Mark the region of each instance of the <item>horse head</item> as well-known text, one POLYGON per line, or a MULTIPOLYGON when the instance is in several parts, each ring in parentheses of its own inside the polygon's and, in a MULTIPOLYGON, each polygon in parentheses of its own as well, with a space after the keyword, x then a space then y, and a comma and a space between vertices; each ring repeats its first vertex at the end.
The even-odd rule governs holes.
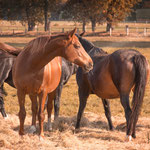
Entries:
POLYGON ((83 68, 84 71, 86 72, 90 71, 93 67, 93 62, 91 58, 84 49, 80 42, 79 41, 75 34, 76 30, 76 27, 75 29, 66 34, 66 43, 65 50, 64 50, 62 55, 63 57, 71 62, 76 64, 83 68))

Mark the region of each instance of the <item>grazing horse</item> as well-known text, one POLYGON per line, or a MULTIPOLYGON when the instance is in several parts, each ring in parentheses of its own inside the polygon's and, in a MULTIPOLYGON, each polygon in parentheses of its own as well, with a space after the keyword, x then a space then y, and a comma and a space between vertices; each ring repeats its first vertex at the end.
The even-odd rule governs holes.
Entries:
MULTIPOLYGON (((43 128, 43 124, 45 116, 44 115, 44 108, 45 102, 47 95, 50 100, 51 95, 58 85, 60 80, 61 74, 61 57, 56 56, 61 56, 73 63, 74 63, 82 67, 85 72, 87 72, 92 69, 93 63, 90 57, 83 48, 78 39, 75 35, 76 28, 68 33, 63 34, 54 36, 43 36, 35 39, 29 42, 25 48, 21 51, 17 57, 14 65, 13 66, 13 80, 14 84, 17 89, 17 93, 19 104, 20 109, 19 113, 20 125, 19 134, 22 135, 24 134, 24 123, 26 115, 25 106, 24 107, 25 101, 25 94, 29 94, 32 104, 37 101, 37 95, 39 98, 39 111, 38 116, 40 128, 40 138, 44 137, 43 128)), ((37 112, 35 112, 32 110, 35 116, 37 112)), ((35 108, 34 104, 32 108, 35 108)))
POLYGON ((82 69, 83 68, 78 68, 76 75, 77 82, 78 86, 79 101, 80 101, 77 117, 76 129, 80 128, 80 121, 84 110, 86 106, 87 100, 90 94, 95 94, 99 97, 103 99, 107 99, 120 98, 121 103, 124 109, 127 127, 126 131, 127 139, 131 141, 131 136, 136 139, 135 129, 138 119, 140 111, 144 96, 145 89, 149 73, 149 66, 148 62, 144 56, 139 52, 135 50, 131 49, 121 49, 109 54, 99 53, 95 55, 89 53, 94 63, 93 68, 90 72, 85 74, 82 69), (134 93, 132 101, 132 110, 129 103, 129 95, 132 89, 134 93))
POLYGON ((8 83, 10 86, 14 87, 14 85, 12 81, 12 67, 14 63, 16 57, 19 53, 21 50, 22 49, 18 49, 6 44, 2 43, 0 43, 0 70, 1 68, 0 75, 0 112, 1 112, 3 117, 6 117, 7 116, 5 111, 4 104, 3 96, 5 93, 4 88, 3 90, 3 86, 4 82, 8 83))

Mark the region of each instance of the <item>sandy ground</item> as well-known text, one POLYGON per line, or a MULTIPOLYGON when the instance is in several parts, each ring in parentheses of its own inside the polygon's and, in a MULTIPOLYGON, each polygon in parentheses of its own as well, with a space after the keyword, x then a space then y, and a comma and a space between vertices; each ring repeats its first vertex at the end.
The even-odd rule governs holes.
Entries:
MULTIPOLYGON (((150 150, 150 118, 140 117, 137 126, 137 138, 132 140, 131 142, 125 142, 125 127, 124 123, 125 121, 124 117, 116 116, 112 118, 115 127, 115 131, 109 131, 107 123, 105 116, 99 116, 93 113, 89 113, 85 112, 81 123, 81 127, 79 131, 74 132, 74 126, 76 121, 76 117, 65 117, 61 116, 57 121, 53 123, 53 131, 51 132, 44 130, 45 136, 43 141, 39 140, 38 132, 34 134, 29 134, 29 129, 31 122, 31 117, 27 116, 25 122, 25 130, 26 134, 23 136, 19 136, 18 131, 19 125, 19 121, 18 116, 10 114, 8 119, 4 120, 0 114, 0 150, 28 150, 32 149, 39 150, 117 150, 115 149, 122 150, 150 150)), ((46 128, 46 121, 45 126, 46 128)), ((37 129, 38 130, 38 126, 37 129)))

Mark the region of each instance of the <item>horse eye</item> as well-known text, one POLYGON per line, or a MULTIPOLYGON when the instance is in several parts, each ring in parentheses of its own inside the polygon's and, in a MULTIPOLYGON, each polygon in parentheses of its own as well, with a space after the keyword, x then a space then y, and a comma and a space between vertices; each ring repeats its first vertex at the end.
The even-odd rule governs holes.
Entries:
POLYGON ((77 50, 78 49, 81 47, 78 45, 74 44, 74 46, 77 50))

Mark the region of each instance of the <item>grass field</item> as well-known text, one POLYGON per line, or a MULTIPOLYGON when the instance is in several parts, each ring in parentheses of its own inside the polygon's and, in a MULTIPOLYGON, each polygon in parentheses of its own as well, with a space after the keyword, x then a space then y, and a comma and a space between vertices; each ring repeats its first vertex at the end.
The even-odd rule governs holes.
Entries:
MULTIPOLYGON (((49 133, 45 131, 46 137, 45 142, 37 144, 38 140, 36 135, 32 136, 28 133, 23 139, 20 139, 18 135, 18 127, 19 123, 17 117, 19 107, 16 95, 16 89, 13 88, 6 84, 5 83, 5 88, 8 94, 5 98, 5 105, 6 111, 11 117, 11 121, 7 121, 6 124, 0 118, 0 125, 1 123, 0 131, 1 135, 0 140, 0 150, 2 146, 3 147, 9 149, 32 149, 33 145, 37 149, 66 149, 70 150, 75 149, 86 150, 84 149, 94 150, 92 149, 101 150, 109 149, 116 150, 116 149, 123 150, 129 149, 130 150, 149 150, 150 148, 149 142, 150 124, 149 125, 150 117, 150 81, 148 81, 141 114, 139 121, 138 128, 138 135, 137 139, 131 143, 124 142, 125 130, 118 126, 125 122, 124 113, 119 99, 114 99, 110 100, 110 104, 111 108, 113 122, 116 128, 114 132, 107 131, 108 127, 106 119, 104 115, 104 111, 101 99, 94 95, 90 95, 85 111, 85 117, 82 121, 82 128, 80 132, 76 134, 73 133, 76 115, 78 110, 78 95, 76 82, 75 75, 73 75, 67 84, 64 86, 61 99, 60 110, 60 114, 61 118, 58 127, 59 129, 49 133), (14 146, 11 146, 13 142, 14 146)), ((133 48, 138 50, 150 61, 150 37, 126 36, 123 37, 117 36, 112 37, 108 36, 89 36, 89 33, 85 38, 93 42, 96 46, 100 47, 109 53, 121 48, 133 48)), ((35 37, 28 36, 30 37, 22 37, 13 36, 9 37, 0 37, 0 42, 5 42, 13 46, 23 48, 27 42, 28 42, 35 37)), ((29 99, 27 95, 26 102, 27 120, 25 124, 26 132, 29 127, 31 120, 31 104, 29 99)))

